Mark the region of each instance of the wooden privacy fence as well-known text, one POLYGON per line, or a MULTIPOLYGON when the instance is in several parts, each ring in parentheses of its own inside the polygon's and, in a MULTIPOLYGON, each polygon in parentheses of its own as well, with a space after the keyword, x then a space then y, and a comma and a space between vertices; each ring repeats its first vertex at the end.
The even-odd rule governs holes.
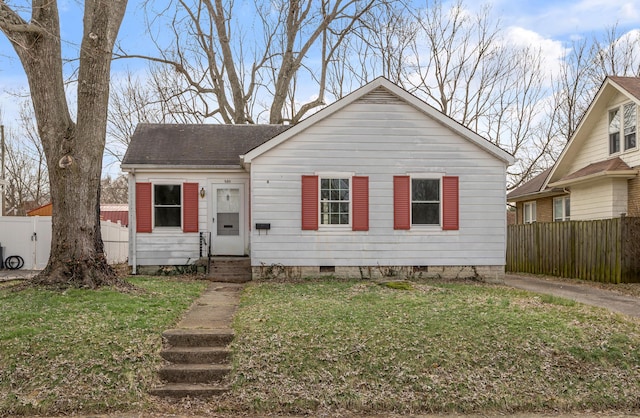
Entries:
POLYGON ((612 219, 587 221, 576 221, 514 225, 508 225, 506 264, 506 270, 510 272, 521 272, 582 279, 601 282, 620 283, 640 282, 640 218, 624 217, 612 219))

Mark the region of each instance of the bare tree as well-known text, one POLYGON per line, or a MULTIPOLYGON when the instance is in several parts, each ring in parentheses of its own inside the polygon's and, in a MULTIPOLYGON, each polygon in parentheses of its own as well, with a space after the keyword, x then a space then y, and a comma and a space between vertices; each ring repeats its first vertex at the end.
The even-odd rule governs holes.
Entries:
POLYGON ((38 136, 32 109, 29 101, 24 101, 21 106, 18 129, 9 129, 6 133, 6 146, 5 167, 8 184, 5 196, 8 215, 24 216, 27 211, 49 202, 49 188, 45 156, 40 140, 38 136))
POLYGON ((607 28, 602 37, 594 36, 593 38, 590 53, 590 61, 586 70, 593 85, 599 86, 606 75, 629 76, 640 76, 640 30, 635 30, 625 34, 621 34, 617 24, 607 28))
POLYGON ((109 175, 101 180, 101 204, 113 204, 128 203, 128 180, 126 175, 120 175, 113 179, 109 175))
POLYGON ((53 227, 51 253, 47 266, 33 281, 44 285, 96 287, 106 284, 119 284, 117 277, 106 261, 100 232, 99 209, 100 177, 105 144, 110 68, 113 47, 127 4, 127 0, 88 0, 84 1, 83 33, 79 56, 77 78, 77 121, 73 121, 65 93, 58 8, 56 0, 32 0, 30 9, 26 6, 18 12, 17 6, 9 6, 4 0, 0 0, 0 29, 8 38, 20 59, 28 80, 39 135, 47 161, 53 207, 53 227), (24 15, 30 15, 30 20, 25 20, 24 15))
POLYGON ((163 45, 154 37, 159 56, 121 54, 167 65, 183 78, 178 95, 182 94, 198 100, 198 111, 203 118, 216 118, 222 122, 240 124, 257 122, 256 115, 262 115, 270 123, 296 122, 313 109, 325 103, 324 96, 327 79, 327 62, 331 61, 345 39, 361 21, 361 17, 378 3, 374 0, 279 0, 267 2, 246 2, 237 8, 233 0, 173 0, 161 10, 151 10, 155 3, 146 3, 156 24, 168 15, 168 28, 174 36, 170 44, 163 45), (296 87, 303 84, 307 87, 304 93, 298 92, 296 87), (308 93, 311 85, 317 94, 308 93), (253 20, 248 22, 246 16, 254 16, 253 20))

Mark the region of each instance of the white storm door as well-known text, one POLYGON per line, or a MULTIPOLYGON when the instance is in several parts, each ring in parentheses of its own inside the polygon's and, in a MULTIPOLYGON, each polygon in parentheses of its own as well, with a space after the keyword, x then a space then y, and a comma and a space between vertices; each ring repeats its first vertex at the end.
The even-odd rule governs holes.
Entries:
POLYGON ((233 255, 240 256, 245 255, 245 225, 246 225, 244 209, 244 184, 214 184, 212 188, 213 192, 212 201, 213 199, 212 238, 212 253, 215 255, 233 255))

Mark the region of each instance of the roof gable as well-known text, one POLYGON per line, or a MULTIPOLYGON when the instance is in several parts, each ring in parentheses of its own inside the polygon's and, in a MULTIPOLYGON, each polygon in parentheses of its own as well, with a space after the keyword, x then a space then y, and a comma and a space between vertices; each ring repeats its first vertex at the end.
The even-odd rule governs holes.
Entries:
POLYGON ((255 148, 242 157, 244 163, 251 163, 253 159, 267 152, 300 133, 311 126, 338 112, 345 107, 366 96, 366 100, 375 101, 377 97, 392 95, 397 99, 412 106, 418 110, 477 146, 489 154, 508 164, 512 164, 514 160, 513 156, 469 129, 434 108, 410 93, 394 84, 384 77, 380 77, 305 119, 281 134, 255 148))
POLYGON ((139 124, 136 128, 122 162, 121 167, 125 170, 138 166, 187 167, 240 167, 240 161, 239 156, 274 137, 290 127, 282 125, 233 125, 211 124, 139 124))

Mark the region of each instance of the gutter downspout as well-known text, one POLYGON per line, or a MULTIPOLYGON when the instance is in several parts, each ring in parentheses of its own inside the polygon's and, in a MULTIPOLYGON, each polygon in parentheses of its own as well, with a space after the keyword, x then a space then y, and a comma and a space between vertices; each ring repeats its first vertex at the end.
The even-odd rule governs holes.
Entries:
POLYGON ((136 232, 137 228, 136 221, 137 216, 136 212, 135 187, 135 169, 132 168, 129 174, 129 188, 128 192, 129 196, 129 243, 129 259, 132 265, 132 274, 137 275, 137 248, 136 244, 137 240, 136 232))

